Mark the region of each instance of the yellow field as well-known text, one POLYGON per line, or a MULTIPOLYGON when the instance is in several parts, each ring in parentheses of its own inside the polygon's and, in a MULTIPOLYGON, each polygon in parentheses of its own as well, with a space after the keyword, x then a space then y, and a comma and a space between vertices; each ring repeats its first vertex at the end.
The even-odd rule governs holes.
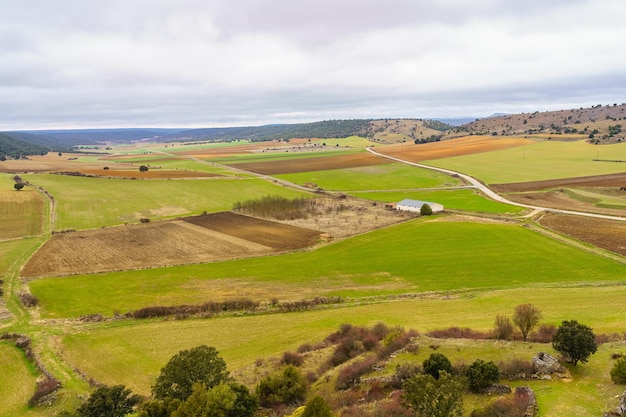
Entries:
POLYGON ((2 175, 0 178, 0 240, 36 235, 42 233, 42 222, 44 211, 44 201, 42 196, 34 189, 30 187, 25 187, 20 191, 16 191, 13 187, 14 182, 11 175, 2 175))

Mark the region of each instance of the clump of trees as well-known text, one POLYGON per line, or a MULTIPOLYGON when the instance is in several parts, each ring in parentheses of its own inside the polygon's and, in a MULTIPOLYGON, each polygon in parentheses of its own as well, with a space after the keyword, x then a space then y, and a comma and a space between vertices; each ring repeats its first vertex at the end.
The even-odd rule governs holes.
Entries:
POLYGON ((271 218, 281 220, 306 218, 310 215, 318 213, 315 199, 307 198, 303 197, 291 199, 281 196, 272 195, 274 196, 265 196, 261 198, 236 202, 233 207, 233 210, 259 217, 271 218))

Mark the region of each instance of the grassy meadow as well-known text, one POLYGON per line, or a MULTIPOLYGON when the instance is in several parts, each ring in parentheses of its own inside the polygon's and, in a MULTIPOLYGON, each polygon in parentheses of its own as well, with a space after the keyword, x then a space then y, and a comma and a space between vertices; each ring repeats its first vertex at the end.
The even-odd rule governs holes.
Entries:
POLYGON ((230 210, 235 202, 246 199, 253 199, 269 194, 283 195, 290 198, 303 195, 300 192, 278 186, 262 179, 233 179, 229 180, 217 179, 193 180, 132 180, 65 176, 61 175, 41 174, 37 175, 24 175, 24 178, 37 186, 41 186, 54 196, 57 203, 57 214, 56 229, 86 229, 123 224, 129 222, 138 222, 140 218, 163 219, 200 213, 204 211, 211 212, 230 210))
POLYGON ((290 301, 319 296, 365 297, 369 296, 436 291, 440 292, 467 289, 503 288, 603 282, 618 282, 624 279, 624 264, 564 244, 517 225, 416 220, 308 251, 265 258, 256 258, 187 266, 41 279, 32 282, 29 289, 39 298, 43 317, 75 317, 83 314, 125 312, 150 305, 174 305, 246 297, 265 302, 273 298, 290 301))
POLYGON ((348 192, 374 190, 393 190, 446 187, 463 185, 461 181, 453 177, 430 170, 422 169, 398 163, 362 167, 299 173, 275 175, 279 178, 302 185, 306 183, 315 183, 320 187, 326 190, 348 192))
MULTIPOLYGON (((299 184, 313 182, 322 188, 372 200, 390 202, 408 198, 436 201, 451 210, 466 211, 468 216, 439 215, 414 220, 293 253, 193 265, 38 279, 22 283, 18 269, 44 237, 0 241, 0 278, 4 279, 5 298, 14 318, 0 321, 0 330, 29 334, 41 360, 63 384, 56 406, 27 409, 25 403, 32 394, 37 373, 18 349, 0 342, 0 416, 55 416, 60 409, 76 405, 87 391, 86 377, 105 384, 123 384, 138 393, 147 395, 161 367, 178 351, 202 344, 215 346, 236 375, 260 373, 254 362, 297 349, 303 342, 318 343, 344 323, 371 326, 378 322, 419 330, 418 352, 399 354, 382 373, 392 373, 397 363, 425 360, 434 345, 454 362, 519 357, 527 360, 538 351, 554 352, 549 344, 430 339, 425 332, 456 326, 489 332, 497 314, 510 316, 516 304, 532 303, 542 310, 542 323, 558 326, 564 320, 575 319, 592 327, 596 333, 625 334, 626 258, 604 256, 588 246, 538 232, 531 220, 515 221, 524 209, 492 201, 471 189, 453 188, 462 185, 456 178, 392 162, 376 166, 281 175, 276 177, 299 184), (147 306, 192 304, 247 297, 263 304, 256 313, 230 312, 210 318, 131 320, 111 317, 147 306), (279 314, 266 306, 274 300, 285 302, 339 295, 345 302, 308 311, 279 314), (36 309, 20 307, 17 294, 27 289, 40 300, 36 309), (110 319, 100 322, 84 322, 79 316, 100 313, 110 319), (489 219, 470 216, 475 213, 488 214, 489 219)), ((323 139, 324 143, 352 148, 325 152, 258 152, 211 157, 211 150, 239 145, 235 143, 186 145, 176 144, 148 144, 114 147, 112 151, 133 156, 119 160, 157 167, 219 173, 227 178, 172 180, 128 180, 25 173, 22 178, 46 189, 56 200, 55 230, 96 228, 138 222, 140 218, 160 219, 231 209, 235 202, 272 194, 292 198, 307 194, 254 177, 239 174, 213 163, 254 162, 356 154, 371 143, 361 138, 323 139), (206 150, 207 164, 185 156, 184 152, 206 150), (176 157, 149 152, 179 152, 176 157)), ((595 159, 626 159, 626 144, 595 146, 582 142, 542 142, 512 149, 427 162, 468 173, 488 183, 504 183, 608 173, 624 171, 625 163, 591 161, 595 159)), ((588 363, 572 369, 573 381, 516 381, 510 385, 530 385, 538 395, 541 416, 599 415, 618 404, 615 396, 624 390, 610 382, 611 353, 626 353, 626 342, 604 344, 588 363)), ((9 175, 0 179, 0 238, 41 235, 48 221, 45 201, 33 188, 15 192, 9 175), (8 203, 18 196, 27 203, 8 203), (18 232, 7 231, 22 223, 18 232)), ((622 200, 577 188, 577 198, 595 199, 598 205, 620 205, 622 200)), ((484 396, 467 395, 466 414, 490 400, 484 396)), ((84 156, 78 161, 90 162, 99 157, 84 156)))
POLYGON ((480 179, 489 184, 523 182, 562 178, 618 173, 626 171, 626 163, 620 162, 599 162, 594 159, 607 160, 626 160, 626 143, 622 143, 607 145, 592 145, 585 141, 568 142, 548 141, 542 141, 534 144, 503 150, 449 158, 427 161, 423 162, 426 164, 462 172, 480 179))

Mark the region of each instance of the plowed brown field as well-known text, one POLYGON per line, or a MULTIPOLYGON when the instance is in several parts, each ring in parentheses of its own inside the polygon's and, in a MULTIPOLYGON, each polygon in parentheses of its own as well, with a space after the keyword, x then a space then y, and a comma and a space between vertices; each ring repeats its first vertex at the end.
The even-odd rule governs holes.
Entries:
POLYGON ((500 184, 489 185, 497 192, 505 193, 514 192, 522 192, 542 190, 553 188, 566 187, 626 187, 626 172, 623 173, 613 174, 570 178, 518 183, 500 184))
POLYGON ((626 222, 566 215, 551 213, 547 213, 539 219, 539 223, 548 228, 610 251, 626 256, 626 222))
POLYGON ((467 137, 423 144, 416 144, 408 142, 376 148, 377 152, 387 155, 415 162, 429 160, 487 152, 527 145, 535 142, 528 139, 511 137, 509 138, 499 138, 491 136, 467 136, 467 137))
POLYGON ((95 230, 56 234, 32 257, 22 270, 22 276, 28 278, 91 273, 206 262, 262 255, 287 250, 298 249, 316 243, 320 232, 229 213, 201 216, 189 219, 131 225, 95 230))
POLYGON ((349 168, 386 164, 392 161, 377 157, 367 153, 359 153, 361 154, 317 157, 288 160, 235 164, 231 166, 241 169, 268 175, 273 175, 304 172, 349 168))

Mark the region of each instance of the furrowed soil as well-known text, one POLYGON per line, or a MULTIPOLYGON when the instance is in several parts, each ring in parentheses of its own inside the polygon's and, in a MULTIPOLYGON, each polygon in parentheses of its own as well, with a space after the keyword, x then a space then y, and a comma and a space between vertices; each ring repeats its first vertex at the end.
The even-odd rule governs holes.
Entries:
POLYGON ((28 262, 22 270, 22 276, 28 278, 91 273, 206 262, 262 255, 309 246, 318 241, 319 232, 248 217, 232 213, 227 215, 205 216, 201 219, 179 220, 131 225, 94 230, 55 234, 28 262), (224 222, 219 225, 209 226, 218 222, 224 222))
POLYGON ((415 144, 411 142, 407 142, 399 144, 391 145, 375 149, 380 153, 414 162, 446 158, 500 150, 536 143, 529 139, 512 137, 500 138, 489 136, 469 136, 466 137, 436 142, 421 144, 415 144))
POLYGON ((625 216, 626 212, 618 208, 604 207, 591 201, 586 201, 574 198, 567 193, 565 189, 581 189, 596 190, 600 194, 618 197, 622 196, 626 197, 626 173, 611 174, 568 178, 530 182, 489 185, 493 190, 501 194, 507 194, 507 198, 520 203, 567 210, 576 210, 610 215, 625 216))
POLYGON ((317 171, 350 168, 378 165, 391 163, 392 161, 377 157, 367 153, 362 154, 329 156, 308 158, 302 158, 295 160, 286 160, 262 162, 256 162, 237 164, 232 164, 231 166, 241 169, 267 175, 273 175, 317 171))
POLYGON ((577 239, 621 255, 626 256, 626 222, 567 215, 552 213, 546 213, 537 221, 542 225, 553 230, 573 237, 577 239))

